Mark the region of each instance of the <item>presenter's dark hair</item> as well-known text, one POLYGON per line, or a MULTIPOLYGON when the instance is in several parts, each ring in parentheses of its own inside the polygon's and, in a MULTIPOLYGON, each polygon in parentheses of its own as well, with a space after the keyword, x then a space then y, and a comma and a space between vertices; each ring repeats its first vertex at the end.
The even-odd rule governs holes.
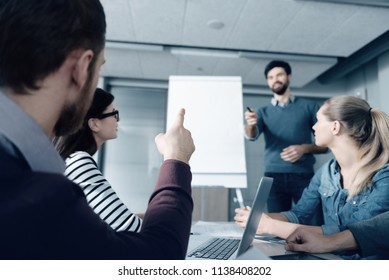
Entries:
POLYGON ((57 150, 60 154, 63 159, 66 159, 68 156, 77 151, 83 151, 89 153, 92 157, 96 152, 98 147, 94 138, 93 133, 88 124, 88 120, 92 118, 98 118, 114 100, 114 96, 110 93, 103 90, 104 89, 97 88, 93 97, 91 105, 84 119, 82 127, 75 133, 71 135, 58 137, 54 139, 54 144, 57 150))
POLYGON ((292 72, 291 66, 287 62, 278 60, 274 60, 267 64, 264 71, 265 78, 267 78, 267 75, 269 71, 276 67, 280 67, 284 69, 287 75, 290 75, 292 72))
POLYGON ((94 66, 98 55, 104 47, 105 42, 106 24, 104 10, 99 0, 0 0, 0 85, 9 87, 21 93, 25 92, 25 88, 39 89, 38 81, 59 69, 69 54, 76 49, 89 49, 93 51, 94 57, 89 70, 94 66))

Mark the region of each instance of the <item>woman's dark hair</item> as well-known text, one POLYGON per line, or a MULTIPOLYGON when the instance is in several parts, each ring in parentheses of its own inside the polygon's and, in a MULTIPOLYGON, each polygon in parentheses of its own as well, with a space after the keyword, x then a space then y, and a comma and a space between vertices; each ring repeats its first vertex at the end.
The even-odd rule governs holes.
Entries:
POLYGON ((104 91, 103 89, 97 88, 94 95, 91 105, 84 119, 83 125, 76 133, 66 136, 58 137, 54 139, 54 144, 63 159, 66 159, 68 156, 77 151, 85 151, 91 155, 95 154, 98 148, 92 132, 88 124, 88 119, 95 118, 102 114, 110 104, 112 104, 114 97, 111 93, 104 91))
POLYGON ((59 69, 71 52, 78 49, 92 50, 94 54, 89 70, 93 67, 99 54, 104 49, 106 28, 105 13, 99 0, 0 0, 0 85, 9 87, 20 93, 24 93, 27 88, 39 89, 38 81, 44 78, 59 69))

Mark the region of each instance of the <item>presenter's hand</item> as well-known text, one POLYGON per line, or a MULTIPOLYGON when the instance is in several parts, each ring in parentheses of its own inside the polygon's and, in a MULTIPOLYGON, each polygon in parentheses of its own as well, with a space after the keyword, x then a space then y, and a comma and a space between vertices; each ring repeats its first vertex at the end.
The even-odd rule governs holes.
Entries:
POLYGON ((255 111, 249 112, 251 111, 246 111, 245 114, 245 120, 247 125, 250 126, 255 126, 257 123, 257 113, 255 111))
POLYGON ((297 161, 303 156, 305 152, 302 146, 303 145, 292 145, 283 149, 283 150, 280 154, 281 158, 285 161, 291 162, 293 163, 297 161))
POLYGON ((184 121, 185 109, 180 109, 175 120, 165 133, 161 133, 156 136, 155 140, 158 150, 163 156, 164 160, 171 159, 182 161, 188 164, 191 157, 195 149, 194 143, 191 134, 189 130, 185 129, 183 125, 184 121))

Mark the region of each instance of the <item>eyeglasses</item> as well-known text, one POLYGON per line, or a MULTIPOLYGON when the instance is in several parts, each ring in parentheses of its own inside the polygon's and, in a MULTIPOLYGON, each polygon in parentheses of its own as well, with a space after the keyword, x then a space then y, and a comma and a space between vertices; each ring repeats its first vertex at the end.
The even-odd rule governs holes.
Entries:
POLYGON ((114 111, 109 113, 104 113, 97 116, 98 119, 102 119, 112 116, 114 116, 117 121, 119 121, 119 111, 117 110, 114 111))

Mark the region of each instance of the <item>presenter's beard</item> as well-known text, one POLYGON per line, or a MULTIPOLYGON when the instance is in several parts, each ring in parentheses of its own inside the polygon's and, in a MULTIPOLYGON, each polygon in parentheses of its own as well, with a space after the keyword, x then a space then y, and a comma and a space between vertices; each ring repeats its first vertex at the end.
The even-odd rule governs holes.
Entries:
POLYGON ((73 104, 69 104, 65 105, 59 118, 54 128, 54 136, 60 136, 69 135, 76 132, 80 129, 87 112, 91 104, 93 96, 95 90, 92 86, 92 77, 89 77, 88 81, 87 81, 82 89, 78 99, 73 104))
POLYGON ((285 84, 281 84, 281 86, 279 87, 275 87, 277 88, 272 87, 272 91, 276 94, 281 96, 284 95, 287 90, 289 86, 289 82, 288 80, 285 84))

